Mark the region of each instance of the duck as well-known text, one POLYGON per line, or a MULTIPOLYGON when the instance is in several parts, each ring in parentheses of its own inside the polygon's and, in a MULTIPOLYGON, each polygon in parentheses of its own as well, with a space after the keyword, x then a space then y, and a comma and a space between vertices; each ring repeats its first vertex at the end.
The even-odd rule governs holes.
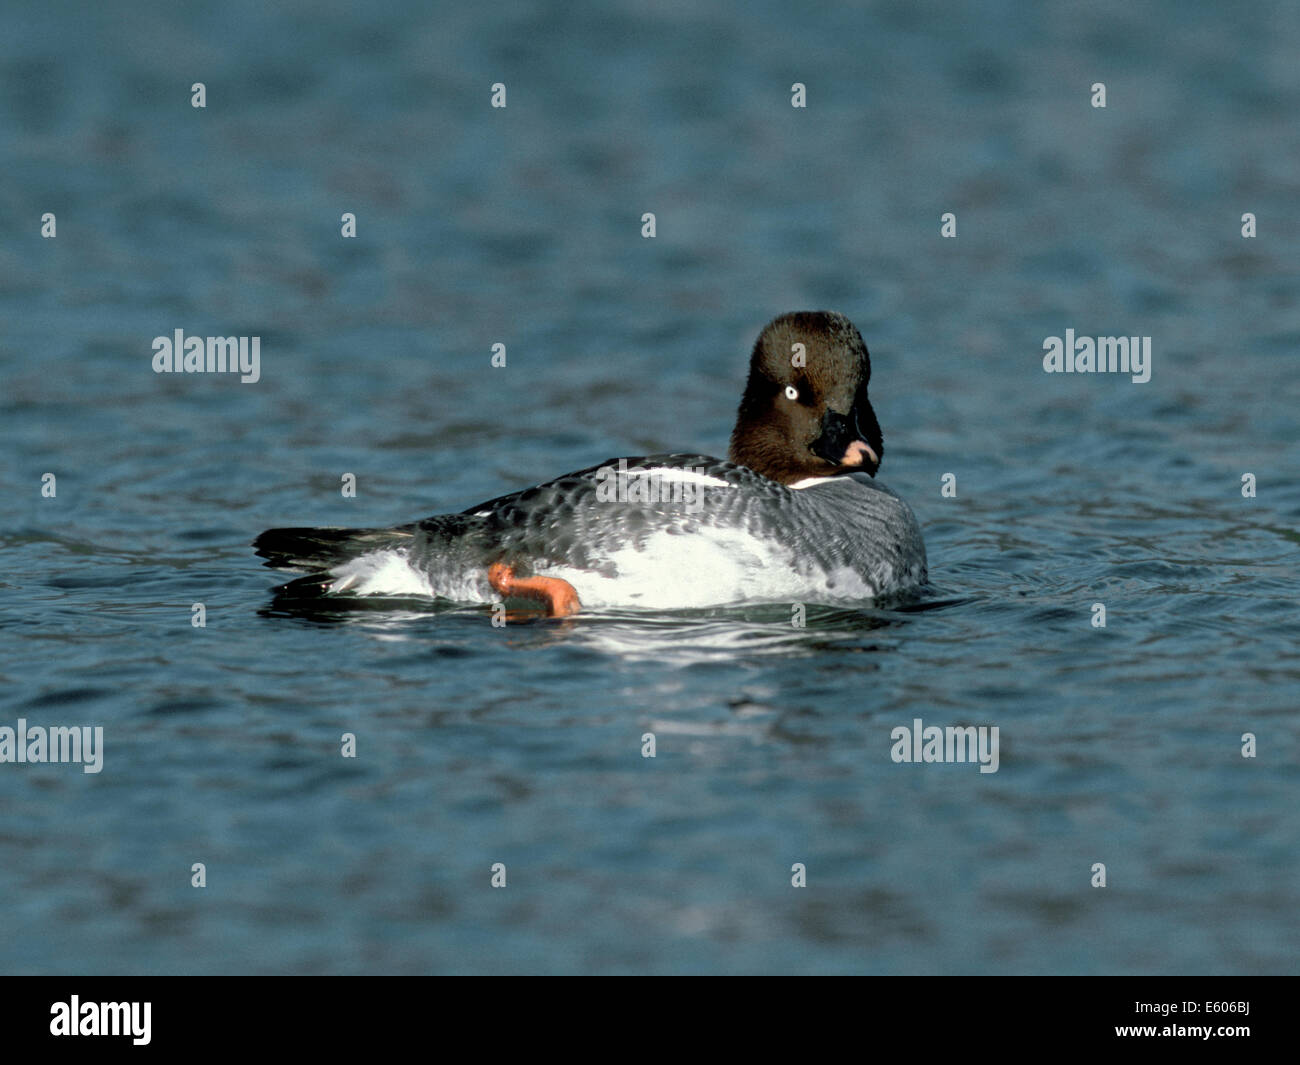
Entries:
POLYGON ((474 605, 526 600, 551 617, 567 618, 583 610, 684 610, 766 603, 864 603, 914 590, 927 582, 927 559, 920 526, 908 503, 875 479, 884 453, 882 431, 869 398, 870 356, 860 332, 845 315, 829 311, 785 313, 768 323, 757 337, 725 460, 691 452, 617 458, 464 509, 389 528, 277 528, 262 532, 251 545, 267 566, 306 574, 273 589, 278 596, 334 599, 420 597, 474 605))

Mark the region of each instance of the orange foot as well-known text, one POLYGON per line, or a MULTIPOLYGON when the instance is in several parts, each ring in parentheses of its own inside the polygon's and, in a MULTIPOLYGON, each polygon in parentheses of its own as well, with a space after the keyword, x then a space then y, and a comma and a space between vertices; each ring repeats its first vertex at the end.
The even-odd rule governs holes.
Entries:
POLYGON ((547 615, 554 617, 566 617, 578 612, 580 604, 576 591, 570 583, 560 578, 539 576, 516 578, 512 566, 497 561, 488 567, 489 585, 503 597, 525 598, 539 600, 545 604, 547 615))

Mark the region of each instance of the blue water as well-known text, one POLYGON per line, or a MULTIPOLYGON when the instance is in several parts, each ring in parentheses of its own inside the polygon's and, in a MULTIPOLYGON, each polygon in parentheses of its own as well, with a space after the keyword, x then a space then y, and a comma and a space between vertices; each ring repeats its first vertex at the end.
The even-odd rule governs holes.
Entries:
POLYGON ((1270 973, 1298 971, 1300 412, 1300 15, 1294 5, 898 3, 835 11, 792 4, 261 4, 7 5, 0 12, 0 679, 0 725, 102 725, 104 767, 0 764, 0 971, 25 973, 700 972, 885 973, 1270 973), (620 454, 725 448, 754 335, 776 313, 823 306, 847 312, 868 339, 886 451, 880 478, 912 504, 925 530, 933 583, 917 601, 813 611, 800 631, 781 607, 491 626, 488 610, 452 607, 317 615, 276 610, 249 540, 284 524, 386 525, 448 511, 620 454), (1042 341, 1065 332, 1152 336, 1153 378, 1044 374, 1042 341), (152 373, 152 338, 186 333, 261 336, 261 379, 152 373), (920 717, 926 724, 999 726, 1001 766, 894 764, 889 732, 920 717), (1093 82, 1107 83, 1107 108, 1089 106, 1093 82), (493 82, 507 85, 507 108, 488 106, 493 82), (340 237, 342 213, 357 214, 357 239, 340 237))

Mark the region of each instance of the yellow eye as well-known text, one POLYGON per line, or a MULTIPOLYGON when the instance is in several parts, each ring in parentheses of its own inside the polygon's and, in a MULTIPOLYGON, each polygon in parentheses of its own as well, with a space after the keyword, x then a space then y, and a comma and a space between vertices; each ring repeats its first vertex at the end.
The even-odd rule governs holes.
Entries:
POLYGON ((787 399, 794 401, 799 398, 799 391, 792 385, 787 385, 785 391, 785 395, 787 399))

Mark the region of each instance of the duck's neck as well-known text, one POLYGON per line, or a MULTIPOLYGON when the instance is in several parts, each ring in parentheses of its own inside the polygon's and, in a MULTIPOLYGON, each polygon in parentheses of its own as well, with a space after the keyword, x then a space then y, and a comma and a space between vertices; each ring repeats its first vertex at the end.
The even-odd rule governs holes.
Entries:
POLYGON ((790 460, 787 446, 781 441, 765 442, 761 435, 745 431, 738 425, 732 435, 727 458, 733 463, 744 466, 769 479, 788 486, 807 479, 810 472, 794 465, 790 460))

